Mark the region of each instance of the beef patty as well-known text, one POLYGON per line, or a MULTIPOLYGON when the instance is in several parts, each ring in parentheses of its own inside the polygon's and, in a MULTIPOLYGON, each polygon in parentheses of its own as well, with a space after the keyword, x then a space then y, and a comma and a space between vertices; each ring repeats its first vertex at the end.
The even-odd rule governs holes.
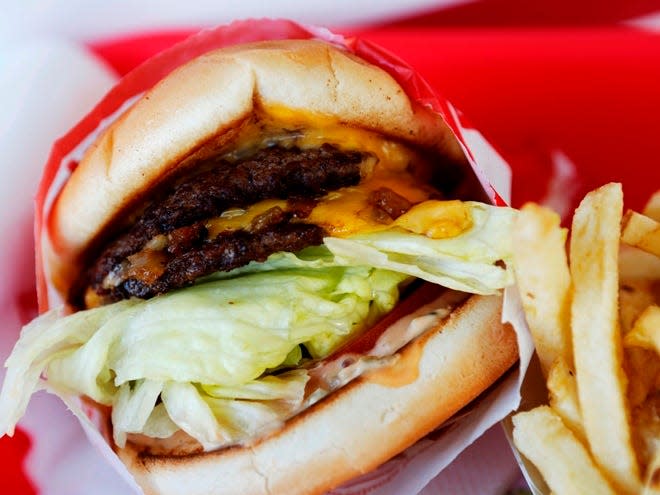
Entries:
POLYGON ((206 160, 195 168, 206 171, 185 179, 164 192, 162 196, 145 209, 134 225, 109 244, 89 267, 83 281, 70 296, 74 303, 84 297, 88 305, 104 304, 133 296, 146 298, 191 284, 199 277, 218 271, 227 271, 254 261, 264 261, 270 254, 280 251, 297 251, 308 246, 321 244, 324 233, 320 227, 299 222, 311 212, 317 200, 329 191, 358 184, 361 178, 361 165, 367 156, 359 152, 345 152, 327 144, 315 149, 286 148, 275 146, 263 149, 242 160, 230 161, 220 157, 206 160), (216 217, 231 208, 242 208, 267 199, 287 199, 287 209, 275 207, 255 217, 247 228, 210 235, 204 221, 216 217))

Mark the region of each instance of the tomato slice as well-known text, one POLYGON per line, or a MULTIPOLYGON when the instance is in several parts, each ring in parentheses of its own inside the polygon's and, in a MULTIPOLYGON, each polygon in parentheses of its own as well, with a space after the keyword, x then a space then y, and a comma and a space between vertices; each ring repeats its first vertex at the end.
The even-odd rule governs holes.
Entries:
POLYGON ((346 343, 324 360, 332 361, 346 354, 350 354, 361 355, 365 354, 373 348, 381 335, 393 324, 400 319, 438 298, 444 292, 449 289, 438 285, 426 282, 415 288, 395 306, 395 308, 387 314, 373 326, 357 337, 346 343))

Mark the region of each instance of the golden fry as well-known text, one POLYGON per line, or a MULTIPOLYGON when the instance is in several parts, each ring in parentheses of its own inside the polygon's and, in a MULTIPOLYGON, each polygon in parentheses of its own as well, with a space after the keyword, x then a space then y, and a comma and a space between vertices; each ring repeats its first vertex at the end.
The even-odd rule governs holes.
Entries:
POLYGON ((654 350, 660 355, 660 307, 656 305, 651 305, 646 308, 635 322, 632 330, 625 335, 624 341, 624 345, 629 346, 641 347, 647 349, 654 350))
POLYGON ((544 375, 546 378, 554 361, 559 358, 572 367, 572 355, 570 329, 570 278, 565 247, 567 231, 559 226, 560 220, 557 214, 545 208, 532 204, 527 204, 521 210, 516 220, 513 243, 514 249, 514 270, 524 309, 544 375))
POLYGON ((651 197, 647 203, 643 211, 643 214, 659 222, 660 222, 660 190, 657 190, 651 197))
POLYGON ((639 468, 632 443, 629 413, 626 402, 626 378, 623 373, 622 350, 618 310, 618 257, 623 200, 621 184, 608 184, 588 194, 574 213, 570 246, 570 259, 573 282, 572 320, 573 346, 579 401, 585 430, 593 456, 610 480, 624 493, 639 493, 641 486, 639 468))
POLYGON ((547 386, 549 394, 549 404, 557 413, 561 418, 566 426, 573 432, 580 441, 586 444, 586 437, 582 421, 577 392, 577 388, 575 376, 566 363, 559 358, 554 364, 550 370, 547 381, 547 386))
POLYGON ((626 244, 640 248, 644 251, 660 257, 660 223, 651 218, 633 211, 629 210, 623 218, 623 224, 622 241, 626 244))
POLYGON ((629 211, 622 219, 623 197, 620 184, 608 184, 586 196, 574 216, 570 246, 570 274, 567 268, 563 247, 566 235, 556 215, 536 205, 526 205, 519 216, 514 242, 514 267, 526 315, 547 381, 549 405, 513 417, 513 438, 518 450, 537 466, 553 493, 639 493, 660 495, 660 190, 655 194, 641 214, 629 211), (572 341, 572 350, 562 351, 562 341, 567 335, 572 341), (561 309, 570 306, 568 319, 561 309))
POLYGON ((660 379, 660 308, 656 305, 649 305, 635 320, 631 330, 624 337, 624 363, 626 373, 629 379, 628 392, 629 405, 633 408, 642 405, 656 388, 660 379))
POLYGON ((607 495, 616 493, 594 463, 586 448, 564 424, 558 415, 549 406, 540 406, 530 411, 516 414, 513 418, 514 429, 513 434, 514 443, 519 451, 538 468, 551 490, 558 495, 569 494, 600 494, 607 495))

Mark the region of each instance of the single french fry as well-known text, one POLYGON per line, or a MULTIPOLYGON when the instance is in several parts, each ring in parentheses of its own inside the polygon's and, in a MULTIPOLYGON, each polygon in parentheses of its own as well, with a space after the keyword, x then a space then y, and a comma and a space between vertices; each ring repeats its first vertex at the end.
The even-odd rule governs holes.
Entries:
POLYGON ((642 405, 658 386, 660 378, 660 307, 656 305, 649 305, 635 320, 630 331, 624 335, 624 368, 629 379, 628 392, 629 406, 633 408, 642 405))
POLYGON ((570 333, 570 289, 571 283, 565 247, 567 231, 561 228, 559 216, 550 210, 534 204, 526 204, 521 210, 515 222, 513 241, 513 266, 527 321, 530 328, 543 373, 546 378, 555 359, 561 358, 567 365, 572 366, 572 345, 570 333))
POLYGON ((586 448, 564 424, 559 416, 549 406, 541 406, 529 411, 516 414, 513 418, 513 436, 515 447, 538 468, 551 490, 558 495, 578 494, 583 495, 594 494, 607 495, 616 493, 596 465, 586 448))
POLYGON ((574 214, 570 247, 570 265, 573 282, 573 296, 571 312, 574 356, 579 400, 585 431, 594 459, 621 493, 639 493, 641 486, 640 473, 631 438, 630 415, 626 400, 627 380, 623 372, 622 349, 618 310, 618 258, 623 201, 622 185, 611 183, 587 194, 574 214))
POLYGON ((624 345, 629 346, 641 347, 647 349, 654 350, 660 355, 660 307, 656 305, 651 305, 646 308, 635 322, 632 330, 625 335, 624 341, 624 345))
POLYGON ((626 214, 623 219, 622 241, 626 244, 640 248, 644 251, 660 257, 660 222, 639 213, 629 210, 626 214))
POLYGON ((651 197, 648 201, 643 211, 643 214, 659 222, 660 222, 660 190, 657 190, 651 197))
POLYGON ((580 441, 586 444, 586 437, 582 421, 577 392, 577 387, 574 372, 570 370, 565 361, 558 359, 553 365, 550 370, 547 381, 547 385, 549 396, 549 403, 555 412, 560 416, 564 423, 576 436, 580 441))

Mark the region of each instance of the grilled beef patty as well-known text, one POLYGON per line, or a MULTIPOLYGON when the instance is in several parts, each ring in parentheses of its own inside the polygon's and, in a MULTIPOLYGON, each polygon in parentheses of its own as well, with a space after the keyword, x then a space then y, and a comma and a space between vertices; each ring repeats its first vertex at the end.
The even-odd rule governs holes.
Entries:
POLYGON ((207 171, 191 177, 166 191, 161 199, 147 208, 131 228, 108 245, 88 270, 84 281, 70 299, 74 301, 82 299, 84 290, 103 304, 134 296, 146 298, 188 285, 198 278, 216 271, 226 271, 242 266, 253 260, 264 261, 270 254, 280 251, 297 251, 305 247, 322 243, 324 232, 319 226, 291 222, 292 219, 303 219, 311 212, 316 200, 332 190, 358 184, 361 178, 360 166, 366 157, 363 153, 342 151, 328 144, 316 149, 283 148, 276 146, 263 149, 244 159, 234 162, 221 158, 211 158, 197 168, 207 171), (287 199, 286 212, 276 206, 256 217, 247 229, 220 233, 211 237, 203 221, 217 216, 230 208, 243 208, 266 199, 287 199))

